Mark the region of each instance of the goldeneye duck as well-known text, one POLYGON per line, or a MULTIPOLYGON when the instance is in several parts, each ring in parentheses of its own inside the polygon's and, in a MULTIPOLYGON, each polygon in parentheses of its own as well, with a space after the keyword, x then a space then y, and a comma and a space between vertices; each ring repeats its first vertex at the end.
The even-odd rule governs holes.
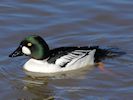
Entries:
POLYGON ((13 53, 8 56, 11 57, 15 57, 25 55, 31 57, 31 59, 24 64, 24 69, 31 72, 44 73, 53 73, 65 71, 73 70, 81 68, 89 65, 93 65, 99 62, 106 57, 111 57, 115 55, 115 52, 113 52, 109 50, 102 49, 97 46, 93 46, 89 47, 88 46, 82 47, 63 47, 52 49, 50 51, 49 47, 45 41, 39 36, 33 35, 27 37, 21 42, 19 46, 13 53))

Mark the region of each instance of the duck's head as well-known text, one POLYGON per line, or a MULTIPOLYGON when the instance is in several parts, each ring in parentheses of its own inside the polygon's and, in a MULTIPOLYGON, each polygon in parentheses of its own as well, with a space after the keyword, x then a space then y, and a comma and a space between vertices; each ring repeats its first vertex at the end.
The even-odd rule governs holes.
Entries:
POLYGON ((15 57, 25 55, 30 56, 30 57, 38 60, 42 60, 48 57, 49 53, 49 48, 46 42, 39 36, 33 35, 34 36, 29 36, 24 39, 20 44, 18 48, 11 54, 10 53, 9 57, 15 57))

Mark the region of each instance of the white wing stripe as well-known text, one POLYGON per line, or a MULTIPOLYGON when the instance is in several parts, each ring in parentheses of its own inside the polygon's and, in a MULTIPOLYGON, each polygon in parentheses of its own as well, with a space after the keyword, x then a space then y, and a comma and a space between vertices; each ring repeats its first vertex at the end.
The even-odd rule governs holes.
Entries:
POLYGON ((87 55, 87 52, 89 55, 90 51, 92 51, 92 50, 76 50, 72 52, 67 54, 67 55, 65 55, 59 58, 56 60, 55 64, 59 65, 59 66, 63 66, 64 64, 69 63, 72 61, 76 62, 79 59, 87 55), (74 61, 75 59, 76 61, 74 61), (77 60, 76 59, 77 59, 77 60))
POLYGON ((80 52, 71 52, 74 54, 77 54, 80 55, 84 53, 80 52))
POLYGON ((81 52, 90 52, 92 50, 76 50, 74 51, 81 52))

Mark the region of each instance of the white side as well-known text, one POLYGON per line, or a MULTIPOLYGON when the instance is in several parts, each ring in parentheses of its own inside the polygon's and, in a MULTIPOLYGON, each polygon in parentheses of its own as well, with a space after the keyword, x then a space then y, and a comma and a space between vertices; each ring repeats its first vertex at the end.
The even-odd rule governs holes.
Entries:
POLYGON ((94 55, 96 50, 93 50, 88 53, 90 54, 82 58, 81 59, 77 58, 73 60, 69 63, 68 63, 66 67, 61 68, 59 65, 54 64, 50 64, 46 61, 48 60, 39 60, 31 59, 25 63, 24 68, 26 70, 31 72, 46 73, 53 73, 72 70, 78 69, 84 67, 88 65, 93 65, 94 63, 94 55))

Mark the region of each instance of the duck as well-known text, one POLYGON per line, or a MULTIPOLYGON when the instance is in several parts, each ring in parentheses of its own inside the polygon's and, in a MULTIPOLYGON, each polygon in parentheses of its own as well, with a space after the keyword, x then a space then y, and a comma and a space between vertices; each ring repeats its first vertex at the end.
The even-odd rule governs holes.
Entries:
POLYGON ((31 72, 40 73, 54 73, 67 71, 74 70, 87 66, 92 66, 101 62, 101 60, 105 59, 107 57, 112 57, 116 55, 116 52, 114 52, 108 49, 102 49, 98 46, 83 46, 81 47, 77 46, 71 47, 73 46, 67 47, 60 47, 52 49, 50 49, 48 45, 44 39, 40 36, 36 35, 31 35, 24 38, 20 43, 18 47, 14 52, 9 55, 9 57, 16 57, 26 55, 24 56, 28 56, 31 58, 23 65, 24 70, 31 72))

